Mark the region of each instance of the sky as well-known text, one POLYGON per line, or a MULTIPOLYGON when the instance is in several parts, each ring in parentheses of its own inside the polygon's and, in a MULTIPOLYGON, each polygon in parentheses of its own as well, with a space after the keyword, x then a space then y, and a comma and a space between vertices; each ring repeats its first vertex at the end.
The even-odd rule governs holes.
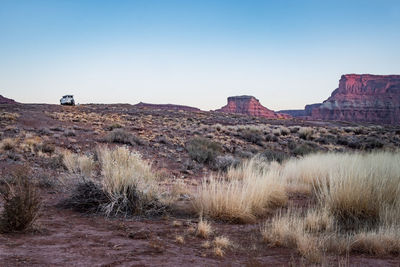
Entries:
POLYGON ((307 104, 323 102, 337 86, 341 75, 351 73, 400 74, 400 1, 380 0, 324 0, 291 0, 271 1, 263 0, 134 0, 128 1, 76 0, 0 0, 0 94, 24 103, 46 103, 57 104, 62 95, 73 94, 77 103, 126 103, 135 104, 139 102, 180 104, 198 107, 204 110, 216 109, 226 104, 227 96, 242 95, 253 95, 265 106, 274 110, 303 108, 307 104))

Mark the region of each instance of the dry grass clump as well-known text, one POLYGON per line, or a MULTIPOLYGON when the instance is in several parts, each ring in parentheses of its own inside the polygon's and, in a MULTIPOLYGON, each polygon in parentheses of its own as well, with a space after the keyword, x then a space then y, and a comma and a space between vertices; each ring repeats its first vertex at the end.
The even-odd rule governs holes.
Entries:
POLYGON ((211 242, 207 240, 208 241, 204 241, 201 245, 202 248, 208 249, 212 247, 212 243, 211 242))
POLYGON ((267 223, 261 231, 264 240, 271 245, 296 248, 299 253, 311 261, 316 261, 323 252, 345 253, 354 252, 380 256, 400 253, 400 153, 379 152, 366 154, 328 154, 311 155, 299 160, 289 161, 283 166, 282 174, 289 183, 311 184, 316 201, 316 207, 301 213, 290 210, 284 214, 280 213, 267 223))
POLYGON ((63 162, 68 171, 72 174, 78 175, 84 179, 89 179, 92 175, 95 169, 96 165, 92 157, 91 156, 75 154, 67 150, 66 150, 62 152, 63 158, 63 162))
POLYGON ((222 248, 218 247, 214 247, 214 250, 213 251, 215 255, 219 257, 223 257, 225 254, 224 250, 222 248))
POLYGON ((216 236, 213 242, 215 247, 220 247, 218 248, 224 249, 228 248, 232 246, 232 242, 230 241, 228 237, 224 236, 218 236, 217 238, 216 236))
POLYGON ((4 190, 0 191, 1 196, 4 202, 4 208, 0 218, 0 232, 5 232, 22 231, 32 226, 37 218, 39 211, 41 202, 39 193, 32 182, 29 177, 29 170, 25 167, 17 167, 12 174, 12 183, 6 183, 4 190))
POLYGON ((272 132, 272 134, 276 136, 280 136, 281 134, 282 133, 280 128, 276 128, 278 129, 273 129, 272 132))
MULTIPOLYGON (((331 172, 327 173, 325 178, 320 177, 315 184, 316 194, 320 201, 336 218, 342 227, 358 229, 359 225, 368 226, 373 226, 379 223, 380 217, 384 209, 391 209, 400 204, 400 153, 395 153, 381 152, 379 153, 372 153, 363 155, 359 154, 350 154, 338 160, 340 164, 331 172)), ((333 155, 331 157, 339 157, 339 155, 333 155)))
POLYGON ((301 127, 298 132, 300 138, 304 139, 305 140, 309 140, 311 139, 314 132, 313 128, 309 127, 301 127))
POLYGON ((264 241, 271 246, 281 246, 296 249, 300 255, 312 262, 318 262, 322 259, 321 246, 318 239, 306 231, 304 220, 301 218, 300 214, 290 209, 286 214, 280 213, 262 227, 261 232, 264 241))
POLYGON ((388 227, 382 227, 375 231, 369 231, 361 232, 356 234, 352 237, 351 242, 349 246, 349 251, 352 252, 365 253, 367 254, 380 256, 393 254, 394 255, 399 254, 400 250, 400 228, 388 227))
POLYGON ((96 164, 91 157, 73 154, 68 151, 64 152, 64 163, 70 173, 80 175, 83 179, 77 185, 70 198, 61 205, 85 212, 94 212, 100 210, 104 211, 107 216, 120 214, 129 215, 157 215, 165 212, 169 203, 163 199, 170 199, 169 194, 163 194, 158 183, 159 179, 158 175, 152 170, 151 165, 142 159, 140 154, 136 152, 130 151, 125 147, 118 147, 111 149, 104 147, 100 147, 97 151, 97 157, 100 161, 96 164), (98 163, 100 170, 100 177, 93 177, 93 171, 98 163))
POLYGON ((3 151, 9 151, 15 149, 17 146, 17 140, 12 138, 6 138, 2 140, 1 141, 0 146, 3 151))
POLYGON ((179 244, 184 244, 185 242, 184 237, 181 235, 177 235, 175 238, 175 242, 179 244))
POLYGON ((17 113, 4 112, 0 113, 0 121, 15 121, 20 115, 17 113))
POLYGON ((194 208, 199 213, 213 218, 227 221, 248 222, 253 222, 258 217, 264 216, 273 208, 284 206, 287 201, 287 197, 284 184, 279 178, 279 173, 271 169, 270 165, 260 162, 256 159, 253 159, 240 166, 229 170, 225 178, 212 178, 204 179, 193 201, 194 208))
POLYGON ((197 228, 195 234, 200 237, 203 238, 208 238, 212 233, 212 228, 210 223, 206 220, 203 220, 202 217, 197 225, 197 228))
POLYGON ((100 163, 102 177, 101 182, 103 190, 107 193, 110 198, 110 203, 105 206, 106 214, 117 213, 121 212, 134 214, 141 213, 150 208, 155 210, 159 208, 160 189, 158 185, 158 177, 152 169, 150 164, 144 161, 139 153, 130 151, 125 147, 118 147, 114 149, 109 149, 104 147, 98 149, 98 155, 100 163))

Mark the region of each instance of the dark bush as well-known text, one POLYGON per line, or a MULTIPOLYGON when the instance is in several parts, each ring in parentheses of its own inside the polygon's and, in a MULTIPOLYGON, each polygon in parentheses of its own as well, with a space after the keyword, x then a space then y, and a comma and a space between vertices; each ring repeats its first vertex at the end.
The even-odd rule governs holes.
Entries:
POLYGON ((76 134, 74 130, 72 129, 68 129, 64 131, 64 136, 68 137, 75 136, 76 136, 76 134))
POLYGON ((347 138, 343 137, 339 137, 336 141, 336 144, 341 145, 347 146, 349 142, 347 138))
POLYGON ((291 140, 289 140, 287 144, 289 149, 292 150, 296 148, 297 144, 295 141, 291 140))
POLYGON ((46 167, 48 167, 55 170, 59 169, 63 169, 65 170, 67 169, 64 163, 64 158, 63 154, 60 154, 49 158, 48 161, 46 165, 46 167))
POLYGON ((4 208, 0 220, 0 228, 1 232, 7 232, 22 231, 30 227, 34 223, 37 218, 41 203, 39 193, 35 186, 29 178, 30 173, 28 168, 23 166, 18 166, 12 174, 12 179, 13 183, 6 183, 4 190, 1 191, 1 196, 4 201, 4 208))
POLYGON ((359 139, 357 138, 350 138, 348 144, 346 145, 350 148, 355 149, 359 149, 363 146, 362 145, 359 139))
POLYGON ((328 144, 329 143, 327 139, 323 137, 318 137, 320 138, 315 139, 315 141, 321 144, 328 144))
POLYGON ((253 129, 244 129, 241 133, 241 137, 245 140, 254 144, 261 145, 262 143, 262 134, 260 131, 253 129))
POLYGON ((68 199, 62 201, 58 206, 61 207, 74 210, 78 212, 87 213, 91 213, 100 211, 101 206, 108 203, 109 199, 100 186, 92 181, 84 181, 77 184, 73 191, 71 195, 68 199))
POLYGON ((52 154, 55 150, 55 146, 54 145, 47 142, 44 142, 44 143, 37 146, 37 148, 38 150, 43 152, 44 153, 52 154))
POLYGON ((362 135, 366 133, 364 129, 365 128, 359 127, 357 127, 353 129, 354 134, 357 135, 362 135))
POLYGON ((145 145, 145 141, 140 138, 122 129, 116 129, 109 133, 105 138, 107 142, 124 144, 133 145, 137 144, 138 145, 145 145))
POLYGON ((378 149, 383 147, 384 145, 384 143, 378 139, 377 138, 369 137, 368 137, 363 145, 363 148, 366 150, 378 149))
POLYGON ((280 163, 281 163, 289 157, 287 154, 281 151, 266 150, 260 154, 260 156, 268 161, 276 161, 280 163))
POLYGON ((3 143, 2 148, 3 150, 8 151, 14 150, 15 146, 15 143, 11 141, 7 141, 3 143))
POLYGON ((111 125, 105 127, 104 129, 108 131, 113 131, 111 130, 122 128, 122 125, 118 124, 119 123, 115 123, 111 125))
POLYGON ((186 150, 188 151, 190 158, 200 163, 203 163, 212 165, 215 161, 216 157, 221 154, 222 150, 222 148, 220 144, 216 142, 214 142, 206 138, 200 137, 195 137, 193 138, 187 142, 186 146, 186 150))
POLYGON ((214 170, 223 171, 223 172, 227 171, 230 166, 234 167, 239 165, 240 162, 241 161, 236 158, 230 155, 227 155, 223 156, 217 156, 214 163, 212 167, 213 167, 214 170))
POLYGON ((314 152, 314 150, 310 145, 306 144, 302 144, 297 146, 292 150, 292 153, 296 156, 303 156, 310 153, 314 152))

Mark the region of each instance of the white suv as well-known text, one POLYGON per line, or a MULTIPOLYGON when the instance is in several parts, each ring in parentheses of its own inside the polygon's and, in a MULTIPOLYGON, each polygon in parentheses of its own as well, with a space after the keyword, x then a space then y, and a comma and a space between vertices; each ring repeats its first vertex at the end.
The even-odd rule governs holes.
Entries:
POLYGON ((70 105, 74 106, 75 105, 75 101, 74 100, 73 95, 67 95, 63 96, 60 100, 60 104, 63 105, 70 105))

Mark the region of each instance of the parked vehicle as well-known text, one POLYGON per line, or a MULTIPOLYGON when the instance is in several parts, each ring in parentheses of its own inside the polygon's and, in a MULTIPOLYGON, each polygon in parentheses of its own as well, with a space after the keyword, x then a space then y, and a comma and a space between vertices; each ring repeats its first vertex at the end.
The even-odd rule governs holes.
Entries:
POLYGON ((74 100, 73 95, 67 95, 63 96, 60 100, 60 104, 63 105, 70 105, 74 106, 75 105, 75 101, 74 100))

